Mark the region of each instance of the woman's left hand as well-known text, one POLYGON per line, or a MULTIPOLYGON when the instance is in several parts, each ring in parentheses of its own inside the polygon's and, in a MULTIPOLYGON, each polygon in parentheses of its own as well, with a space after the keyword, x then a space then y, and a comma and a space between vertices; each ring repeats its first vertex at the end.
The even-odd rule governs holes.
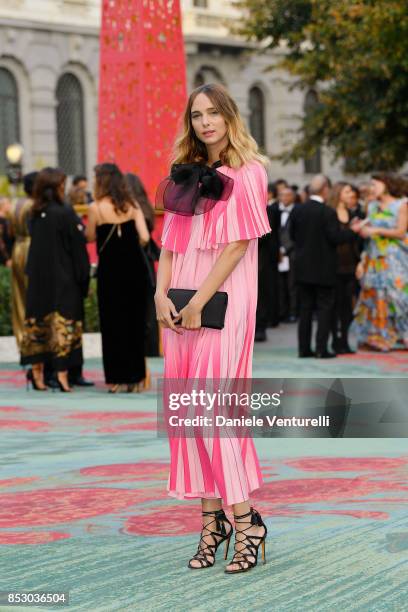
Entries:
POLYGON ((359 235, 363 238, 368 238, 373 236, 377 234, 377 229, 376 227, 364 226, 364 228, 363 226, 359 232, 359 235))
POLYGON ((201 328, 201 315, 202 309, 190 301, 184 308, 180 310, 178 316, 172 321, 176 323, 181 320, 180 326, 186 329, 194 330, 201 328))

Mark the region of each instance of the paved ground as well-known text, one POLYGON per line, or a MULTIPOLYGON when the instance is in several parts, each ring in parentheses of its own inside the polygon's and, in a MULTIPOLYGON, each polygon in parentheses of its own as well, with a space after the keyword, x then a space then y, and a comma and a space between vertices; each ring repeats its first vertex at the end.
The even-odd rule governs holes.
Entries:
MULTIPOLYGON (((408 610, 408 534, 407 513, 408 491, 408 448, 407 439, 256 439, 266 484, 254 497, 254 503, 265 517, 269 530, 267 563, 242 576, 225 576, 220 554, 214 568, 194 573, 185 566, 196 547, 200 521, 197 502, 178 502, 165 495, 168 454, 167 442, 156 435, 156 394, 154 390, 138 395, 108 396, 103 386, 100 359, 87 361, 87 374, 97 382, 93 390, 71 394, 26 392, 23 374, 14 363, 3 363, 0 368, 0 591, 18 589, 42 591, 70 590, 71 610, 223 610, 324 611, 339 610, 408 610)), ((269 342, 255 345, 254 377, 407 377, 407 354, 399 351, 388 355, 364 354, 324 361, 297 359, 292 325, 268 331, 269 342)), ((154 385, 162 372, 162 359, 150 359, 154 385)))

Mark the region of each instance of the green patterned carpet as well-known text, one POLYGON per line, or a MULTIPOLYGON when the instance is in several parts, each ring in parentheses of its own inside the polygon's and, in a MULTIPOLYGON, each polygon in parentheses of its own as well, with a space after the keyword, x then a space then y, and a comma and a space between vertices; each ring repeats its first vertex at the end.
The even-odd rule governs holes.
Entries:
MULTIPOLYGON (((140 394, 108 396, 103 386, 100 360, 89 360, 86 365, 87 375, 98 383, 93 390, 71 394, 26 392, 23 375, 14 364, 2 364, 0 371, 0 591, 70 591, 70 610, 99 611, 122 610, 231 611, 239 610, 308 611, 338 610, 397 611, 408 610, 408 448, 407 439, 256 439, 266 484, 254 497, 254 504, 266 519, 269 532, 266 549, 267 562, 244 575, 225 576, 221 552, 213 569, 193 572, 185 566, 197 547, 200 519, 198 502, 179 502, 166 495, 168 443, 156 435, 156 391, 140 394)), ((269 332, 270 342, 255 346, 254 369, 255 377, 370 377, 407 376, 407 354, 399 351, 388 355, 362 354, 325 361, 296 359, 293 327, 288 326, 269 332)), ((154 385, 162 373, 162 359, 150 359, 154 385)))

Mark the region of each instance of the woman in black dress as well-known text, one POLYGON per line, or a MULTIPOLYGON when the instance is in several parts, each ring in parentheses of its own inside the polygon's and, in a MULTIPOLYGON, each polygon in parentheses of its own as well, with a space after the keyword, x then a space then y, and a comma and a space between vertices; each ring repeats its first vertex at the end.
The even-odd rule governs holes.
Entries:
MULTIPOLYGON (((350 326, 353 319, 353 298, 355 283, 355 274, 360 255, 358 241, 337 245, 337 263, 335 293, 335 302, 332 315, 332 347, 334 352, 338 354, 350 354, 354 353, 349 344, 348 335, 350 326)), ((342 229, 349 229, 352 216, 348 205, 354 198, 354 190, 350 184, 343 182, 339 182, 334 185, 331 196, 331 205, 336 211, 342 229)))
POLYGON ((72 208, 64 203, 64 197, 66 176, 60 169, 45 168, 38 175, 34 185, 32 215, 30 222, 31 241, 26 268, 28 279, 26 311, 21 349, 21 365, 34 364, 28 375, 35 389, 46 390, 43 373, 44 362, 48 361, 56 372, 60 390, 67 392, 71 390, 68 384, 68 368, 82 365, 83 299, 87 295, 89 280, 89 260, 82 225, 72 208))
POLYGON ((95 202, 89 206, 88 222, 86 234, 89 241, 97 240, 99 260, 98 267, 98 299, 105 380, 110 386, 110 392, 117 392, 121 385, 127 385, 127 391, 137 390, 137 383, 145 379, 144 338, 145 337, 148 272, 142 248, 149 240, 149 234, 141 208, 133 199, 128 189, 124 176, 115 164, 104 163, 95 167, 95 202))
POLYGON ((154 295, 156 287, 156 279, 155 262, 159 260, 160 254, 160 248, 151 236, 155 226, 155 216, 154 209, 148 198, 147 194, 142 182, 138 176, 129 172, 126 176, 126 180, 133 198, 140 206, 144 215, 150 237, 149 241, 144 248, 144 252, 149 268, 149 281, 147 301, 145 350, 145 356, 159 356, 159 330, 156 315, 156 310, 154 300, 154 295))

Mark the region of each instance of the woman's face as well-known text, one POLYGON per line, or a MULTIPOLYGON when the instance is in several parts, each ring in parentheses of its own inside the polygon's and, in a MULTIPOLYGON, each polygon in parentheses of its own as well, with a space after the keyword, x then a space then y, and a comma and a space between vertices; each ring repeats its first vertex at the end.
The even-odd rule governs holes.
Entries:
POLYGON ((194 100, 191 110, 191 118, 194 131, 198 139, 207 145, 215 145, 227 138, 227 124, 222 114, 216 110, 210 99, 205 94, 201 93, 194 100))
POLYGON ((347 208, 351 209, 355 207, 357 203, 356 193, 353 190, 350 185, 345 185, 341 191, 340 200, 345 204, 347 208))
POLYGON ((374 198, 374 199, 378 199, 382 197, 387 191, 386 186, 383 182, 376 179, 372 179, 370 184, 371 186, 371 193, 374 198))

